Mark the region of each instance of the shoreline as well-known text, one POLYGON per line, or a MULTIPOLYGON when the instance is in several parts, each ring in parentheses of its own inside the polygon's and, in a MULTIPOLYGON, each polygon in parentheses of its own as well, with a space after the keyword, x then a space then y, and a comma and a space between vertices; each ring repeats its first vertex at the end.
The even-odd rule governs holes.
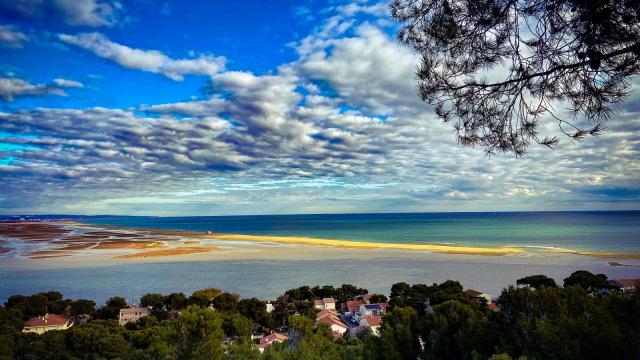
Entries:
POLYGON ((479 247, 448 245, 426 244, 395 243, 373 242, 305 237, 262 235, 215 233, 204 233, 192 231, 176 230, 150 229, 87 224, 78 222, 65 221, 61 223, 73 226, 119 230, 147 232, 157 235, 174 236, 191 239, 202 239, 218 241, 243 242, 269 244, 298 245, 320 247, 362 249, 362 250, 373 249, 414 250, 436 253, 490 256, 500 256, 525 253, 523 249, 514 247, 479 247))
MULTIPOLYGON (((412 255, 421 256, 426 254, 477 257, 512 257, 525 258, 542 254, 543 257, 568 255, 586 257, 594 259, 614 259, 633 262, 640 259, 640 253, 626 253, 583 251, 547 246, 520 246, 486 247, 426 244, 373 242, 303 237, 215 233, 205 233, 190 231, 134 228, 87 224, 78 222, 53 220, 44 222, 21 222, 0 224, 0 236, 11 237, 25 247, 17 260, 44 261, 58 263, 78 262, 83 263, 108 262, 113 263, 127 262, 213 260, 240 259, 252 260, 267 259, 320 259, 326 257, 340 258, 377 256, 381 254, 412 255)), ((9 250, 2 255, 6 264, 11 255, 13 243, 5 238, 0 248, 9 250)), ((620 264, 634 266, 637 264, 620 264)))
POLYGON ((630 253, 583 251, 557 247, 524 245, 520 246, 511 245, 502 247, 485 247, 427 244, 393 243, 318 238, 290 236, 216 233, 211 234, 193 231, 121 227, 106 225, 96 225, 67 221, 69 225, 96 227, 110 229, 125 229, 139 231, 151 231, 158 234, 174 235, 215 240, 239 241, 255 243, 271 243, 293 245, 301 245, 322 247, 362 249, 416 250, 432 253, 463 255, 498 256, 525 254, 527 249, 535 249, 546 253, 561 254, 570 254, 595 258, 623 259, 628 260, 640 260, 640 253, 630 253))

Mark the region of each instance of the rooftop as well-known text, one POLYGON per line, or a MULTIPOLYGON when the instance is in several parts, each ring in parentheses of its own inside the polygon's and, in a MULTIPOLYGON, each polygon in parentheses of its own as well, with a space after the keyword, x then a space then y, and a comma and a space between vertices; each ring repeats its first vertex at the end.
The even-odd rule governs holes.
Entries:
POLYGON ((368 325, 372 327, 381 325, 382 320, 382 316, 372 315, 367 315, 369 316, 364 316, 363 315, 362 320, 367 322, 368 325))
POLYGON ((484 294, 484 293, 472 289, 468 289, 464 291, 464 293, 472 297, 477 297, 484 294))
POLYGON ((377 303, 373 303, 375 304, 364 304, 365 309, 370 310, 384 310, 384 308, 381 304, 377 303))
POLYGON ((274 341, 284 341, 288 339, 289 338, 285 335, 277 332, 272 332, 272 333, 263 337, 259 339, 259 346, 263 347, 273 342, 274 341))
POLYGON ((149 309, 145 307, 134 307, 130 308, 126 308, 120 309, 120 313, 123 314, 131 314, 143 312, 149 312, 149 309))
POLYGON ((348 328, 348 326, 336 316, 325 316, 321 317, 316 320, 316 324, 325 324, 330 326, 333 325, 337 325, 346 328, 348 328))
POLYGON ((68 322, 71 318, 64 315, 50 314, 45 314, 47 315, 32 318, 25 322, 24 326, 27 327, 55 326, 62 325, 68 322))

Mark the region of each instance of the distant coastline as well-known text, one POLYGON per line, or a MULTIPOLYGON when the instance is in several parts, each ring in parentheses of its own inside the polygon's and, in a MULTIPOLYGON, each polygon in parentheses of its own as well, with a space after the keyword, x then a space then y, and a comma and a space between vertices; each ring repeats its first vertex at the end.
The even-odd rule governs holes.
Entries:
POLYGON ((80 256, 107 257, 117 259, 164 259, 199 254, 208 258, 215 259, 225 254, 242 258, 260 259, 264 256, 274 257, 273 251, 283 259, 295 258, 296 253, 294 249, 302 247, 304 252, 311 253, 320 248, 338 249, 358 251, 381 250, 385 251, 438 253, 454 255, 489 256, 527 256, 533 254, 568 254, 607 259, 626 260, 640 260, 640 253, 628 252, 594 251, 582 251, 560 247, 546 246, 513 245, 509 246, 467 246, 436 244, 375 242, 317 238, 300 236, 284 236, 237 234, 122 227, 118 226, 86 224, 74 221, 48 221, 34 222, 0 222, 0 237, 5 237, 0 242, 0 253, 17 255, 34 260, 42 260, 80 256), (11 242, 7 239, 18 239, 29 246, 24 247, 21 243, 11 242))

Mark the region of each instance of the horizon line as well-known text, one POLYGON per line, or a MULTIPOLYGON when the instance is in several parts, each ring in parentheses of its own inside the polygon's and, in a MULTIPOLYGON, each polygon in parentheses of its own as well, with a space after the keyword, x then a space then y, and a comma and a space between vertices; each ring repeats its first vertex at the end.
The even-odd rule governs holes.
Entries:
POLYGON ((587 213, 640 212, 640 209, 633 209, 631 210, 523 210, 511 211, 507 210, 491 211, 419 211, 415 212, 411 211, 407 212, 353 212, 331 213, 296 213, 274 214, 246 214, 224 215, 133 215, 111 214, 96 214, 92 215, 74 214, 0 214, 0 217, 80 217, 141 217, 164 218, 187 217, 239 217, 262 216, 316 216, 347 215, 385 215, 408 214, 468 214, 527 213, 587 213))

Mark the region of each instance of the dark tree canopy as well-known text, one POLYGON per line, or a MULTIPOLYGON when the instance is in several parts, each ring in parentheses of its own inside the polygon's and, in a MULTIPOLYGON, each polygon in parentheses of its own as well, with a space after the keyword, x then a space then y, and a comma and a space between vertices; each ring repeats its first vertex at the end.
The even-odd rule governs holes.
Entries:
POLYGON ((594 274, 588 271, 584 270, 578 270, 580 271, 573 272, 568 278, 564 279, 564 286, 567 287, 577 285, 588 291, 592 292, 597 291, 603 289, 608 289, 609 285, 607 276, 603 274, 594 274))
POLYGON ((617 104, 624 100, 629 90, 628 79, 640 71, 640 0, 394 0, 391 6, 391 15, 403 25, 397 37, 423 57, 417 73, 419 94, 423 100, 435 105, 436 113, 446 122, 452 122, 462 145, 482 147, 487 153, 507 152, 522 156, 532 142, 551 147, 559 141, 556 137, 538 133, 540 121, 547 118, 558 122, 561 131, 572 139, 580 140, 589 135, 598 135, 617 104), (566 118, 559 111, 567 107, 571 114, 566 118))
POLYGON ((517 285, 527 285, 535 289, 540 289, 544 287, 551 288, 556 288, 557 286, 555 280, 544 275, 532 275, 528 276, 518 279, 516 282, 517 285))

